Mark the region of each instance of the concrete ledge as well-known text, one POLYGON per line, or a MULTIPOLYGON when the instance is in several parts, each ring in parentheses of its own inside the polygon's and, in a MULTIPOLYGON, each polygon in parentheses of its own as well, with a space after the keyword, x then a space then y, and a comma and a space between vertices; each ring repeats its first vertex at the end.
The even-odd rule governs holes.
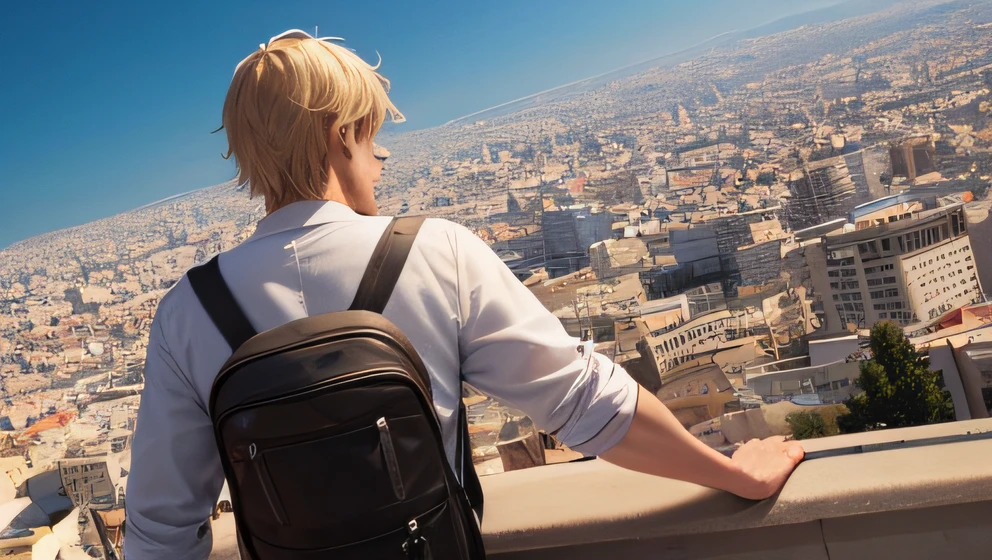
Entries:
MULTIPOLYGON (((779 495, 763 502, 746 501, 726 493, 686 483, 626 471, 599 460, 542 467, 481 478, 487 499, 483 529, 488 552, 499 557, 501 553, 573 548, 592 544, 602 552, 604 543, 665 538, 666 542, 674 538, 788 525, 796 528, 821 520, 979 502, 992 501, 992 440, 985 440, 818 459, 802 463, 779 495)), ((992 420, 977 420, 940 425, 843 436, 804 442, 806 449, 813 450, 992 430, 992 420)))

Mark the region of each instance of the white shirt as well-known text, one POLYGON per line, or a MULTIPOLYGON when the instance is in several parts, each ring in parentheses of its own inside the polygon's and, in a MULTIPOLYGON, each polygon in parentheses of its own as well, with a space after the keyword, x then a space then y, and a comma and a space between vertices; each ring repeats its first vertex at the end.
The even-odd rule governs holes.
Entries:
MULTIPOLYGON (((383 314, 409 338, 430 373, 434 402, 441 424, 447 457, 454 464, 460 371, 469 384, 530 416, 537 426, 556 435, 564 444, 587 455, 598 455, 613 446, 626 434, 636 405, 637 385, 623 369, 568 334, 558 320, 526 289, 485 243, 462 226, 441 219, 427 219, 420 232, 383 314)), ((166 559, 207 559, 212 545, 210 531, 200 529, 211 512, 225 481, 206 405, 214 378, 232 351, 208 317, 184 276, 161 301, 151 328, 145 368, 145 384, 134 439, 126 500, 127 522, 125 553, 127 560, 166 559)), ((363 216, 336 202, 304 201, 289 205, 262 219, 250 239, 220 256, 219 265, 225 280, 256 330, 261 332, 302 317, 348 309, 374 249, 391 218, 363 216)))

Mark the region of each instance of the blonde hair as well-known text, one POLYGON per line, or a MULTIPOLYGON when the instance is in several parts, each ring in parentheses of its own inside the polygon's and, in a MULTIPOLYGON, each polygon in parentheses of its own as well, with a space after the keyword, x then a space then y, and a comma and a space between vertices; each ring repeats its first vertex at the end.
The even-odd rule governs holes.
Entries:
POLYGON ((326 158, 329 148, 329 126, 340 128, 355 124, 355 138, 366 132, 373 137, 383 123, 388 113, 394 122, 403 122, 405 118, 387 97, 389 82, 377 72, 379 65, 371 66, 347 48, 322 40, 294 37, 275 40, 246 58, 237 68, 228 91, 222 114, 222 128, 226 130, 229 146, 225 159, 234 156, 238 171, 239 182, 248 184, 252 196, 264 195, 269 211, 298 200, 322 199, 328 176, 326 158))

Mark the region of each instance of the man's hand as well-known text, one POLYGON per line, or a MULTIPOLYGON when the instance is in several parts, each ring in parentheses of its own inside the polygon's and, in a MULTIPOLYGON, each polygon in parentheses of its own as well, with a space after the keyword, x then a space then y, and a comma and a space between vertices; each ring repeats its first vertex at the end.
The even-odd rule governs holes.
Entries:
POLYGON ((785 440, 784 436, 776 436, 761 440, 755 439, 749 441, 737 449, 732 456, 732 462, 741 475, 738 480, 727 486, 727 490, 744 498, 759 500, 772 496, 782 488, 790 475, 804 456, 804 450, 798 442, 785 440))

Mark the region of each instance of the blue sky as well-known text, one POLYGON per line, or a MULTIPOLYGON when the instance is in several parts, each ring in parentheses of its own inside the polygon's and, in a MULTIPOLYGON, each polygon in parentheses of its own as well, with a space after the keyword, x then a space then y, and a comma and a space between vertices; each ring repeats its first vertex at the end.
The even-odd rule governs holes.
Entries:
POLYGON ((428 127, 523 96, 685 48, 722 32, 753 27, 777 18, 833 4, 836 0, 687 0, 453 1, 284 1, 228 0, 155 2, 85 1, 6 2, 0 24, 0 108, 0 248, 31 236, 109 216, 178 193, 222 182, 233 177, 234 165, 219 156, 227 148, 223 133, 209 134, 219 126, 222 103, 235 64, 268 38, 288 28, 319 29, 321 35, 341 36, 366 59, 375 60, 376 49, 383 57, 382 73, 393 82, 392 98, 409 120, 396 131, 428 127))

